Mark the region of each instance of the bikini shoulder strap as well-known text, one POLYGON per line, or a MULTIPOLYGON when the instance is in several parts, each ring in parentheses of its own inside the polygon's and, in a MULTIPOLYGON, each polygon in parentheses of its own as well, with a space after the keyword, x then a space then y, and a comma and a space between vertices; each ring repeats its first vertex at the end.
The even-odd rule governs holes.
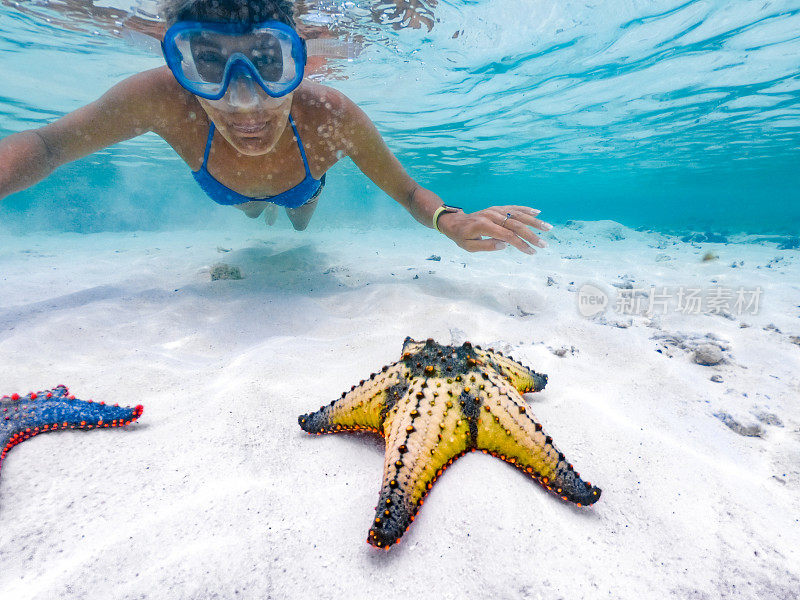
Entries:
POLYGON ((212 120, 209 126, 209 130, 203 159, 202 168, 207 168, 207 162, 209 157, 214 135, 215 130, 215 126, 212 120))
POLYGON ((298 145, 305 170, 307 176, 310 176, 310 168, 307 159, 303 144, 300 137, 299 133, 291 114, 289 114, 289 121, 293 130, 295 136, 297 140, 298 145))

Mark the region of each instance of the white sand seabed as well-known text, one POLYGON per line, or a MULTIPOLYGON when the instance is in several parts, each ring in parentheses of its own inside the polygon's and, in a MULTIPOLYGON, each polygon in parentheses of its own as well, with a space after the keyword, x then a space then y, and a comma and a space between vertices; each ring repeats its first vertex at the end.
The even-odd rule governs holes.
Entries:
POLYGON ((0 236, 0 393, 26 393, 64 383, 80 398, 146 406, 141 420, 127 429, 42 434, 9 452, 0 477, 0 599, 415 598, 637 599, 642 598, 798 598, 800 587, 800 348, 791 337, 800 335, 800 252, 742 237, 729 244, 695 244, 602 221, 553 230, 549 248, 531 258, 513 250, 481 255, 466 252, 427 229, 263 231, 251 223, 240 231, 0 236), (536 417, 582 476, 604 490, 596 506, 580 509, 560 501, 511 466, 483 454, 470 454, 453 465, 434 487, 411 529, 391 552, 378 551, 365 543, 381 481, 383 442, 357 435, 306 436, 297 425, 297 416, 330 401, 380 367, 398 359, 405 335, 448 343, 472 342, 500 349, 550 378, 544 392, 526 396, 536 417), (645 313, 651 286, 763 288, 758 314, 687 314, 670 308, 632 316, 614 308, 614 283, 645 289, 645 313), (577 309, 578 290, 589 281, 611 294, 605 314, 586 319, 577 309), (702 367, 692 361, 694 347, 703 342, 723 347, 724 364, 702 367), (218 261, 240 267, 245 279, 210 281, 209 267, 218 261), (709 249, 720 259, 701 262, 709 249))

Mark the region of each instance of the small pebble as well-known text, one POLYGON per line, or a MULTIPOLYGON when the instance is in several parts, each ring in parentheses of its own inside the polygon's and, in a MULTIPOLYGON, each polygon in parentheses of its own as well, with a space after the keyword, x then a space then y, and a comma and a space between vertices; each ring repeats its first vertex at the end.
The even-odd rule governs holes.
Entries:
POLYGON ((563 357, 567 355, 567 353, 574 355, 578 352, 578 349, 573 346, 569 347, 564 346, 555 349, 550 347, 551 352, 555 355, 559 357, 563 357))
POLYGON ((724 361, 724 357, 720 348, 715 345, 709 344, 703 344, 698 346, 695 350, 693 357, 694 362, 700 365, 709 366, 718 365, 724 361))
POLYGON ((239 267, 229 265, 222 263, 212 266, 210 273, 211 281, 224 279, 231 280, 241 280, 243 277, 239 268, 239 267))
POLYGON ((782 420, 776 414, 768 412, 758 412, 754 413, 756 418, 761 422, 767 425, 771 426, 782 427, 784 426, 782 420))
POLYGON ((720 383, 723 382, 723 379, 720 375, 716 374, 714 376, 713 374, 710 378, 711 381, 720 383))
POLYGON ((723 423, 733 431, 745 437, 762 437, 764 434, 764 428, 757 422, 753 421, 749 423, 744 423, 727 412, 721 411, 714 414, 714 416, 721 420, 723 423))

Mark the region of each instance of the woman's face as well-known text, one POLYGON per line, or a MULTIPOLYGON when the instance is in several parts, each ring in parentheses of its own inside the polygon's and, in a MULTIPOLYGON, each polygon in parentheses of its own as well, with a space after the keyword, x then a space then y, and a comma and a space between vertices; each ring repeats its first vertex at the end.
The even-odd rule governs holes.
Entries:
POLYGON ((219 100, 213 101, 197 97, 201 105, 222 135, 237 151, 244 155, 255 156, 268 153, 274 148, 284 131, 292 105, 293 92, 278 98, 269 97, 257 83, 244 76, 237 76, 231 82, 225 96, 219 100))

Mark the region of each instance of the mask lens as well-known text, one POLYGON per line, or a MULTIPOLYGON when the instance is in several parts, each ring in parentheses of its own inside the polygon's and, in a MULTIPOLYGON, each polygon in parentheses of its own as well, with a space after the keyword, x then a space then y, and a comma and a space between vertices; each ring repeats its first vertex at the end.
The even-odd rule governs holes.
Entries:
POLYGON ((234 65, 239 64, 272 95, 281 96, 295 88, 302 76, 303 65, 296 61, 295 57, 302 56, 298 38, 294 32, 289 33, 276 28, 266 27, 242 33, 216 31, 209 27, 179 30, 172 38, 169 51, 173 57, 178 57, 180 61, 173 59, 172 67, 185 87, 194 93, 214 95, 222 93, 227 73, 234 65))
POLYGON ((254 47, 249 58, 255 67, 258 73, 265 82, 279 82, 283 78, 284 66, 284 62, 282 46, 279 40, 271 35, 260 36, 257 42, 257 47, 254 47))
POLYGON ((190 40, 191 54, 194 64, 194 68, 200 80, 207 83, 221 83, 224 78, 224 73, 228 58, 227 54, 219 45, 204 39, 201 37, 197 37, 190 40))
POLYGON ((223 47, 211 40, 205 39, 203 35, 195 32, 185 32, 175 37, 173 43, 181 60, 177 65, 177 69, 180 73, 191 91, 196 93, 215 94, 221 90, 228 58, 223 47))

